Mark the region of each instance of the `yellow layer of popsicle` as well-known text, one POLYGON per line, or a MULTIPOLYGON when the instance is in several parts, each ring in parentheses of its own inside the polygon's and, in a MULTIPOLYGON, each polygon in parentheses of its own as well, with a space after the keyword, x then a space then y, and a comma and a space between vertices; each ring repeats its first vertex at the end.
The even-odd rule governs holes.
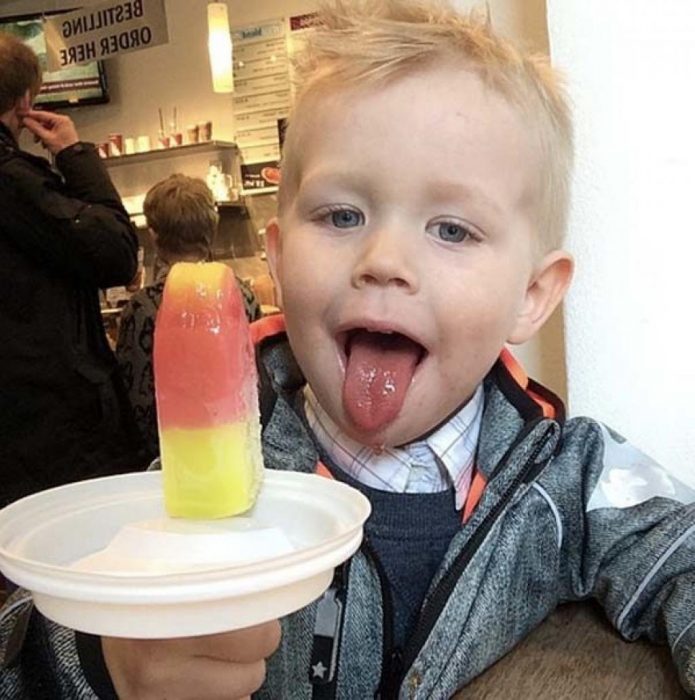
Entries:
POLYGON ((166 509, 170 516, 203 519, 221 518, 243 513, 253 505, 261 482, 262 465, 254 461, 260 457, 259 432, 257 421, 255 426, 250 422, 242 422, 205 429, 167 429, 160 432, 160 441, 166 509))

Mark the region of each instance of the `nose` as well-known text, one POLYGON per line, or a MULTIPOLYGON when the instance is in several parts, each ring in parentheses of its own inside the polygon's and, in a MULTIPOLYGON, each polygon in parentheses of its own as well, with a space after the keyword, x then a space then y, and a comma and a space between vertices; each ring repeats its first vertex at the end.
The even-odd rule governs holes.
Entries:
POLYGON ((372 231, 364 238, 352 275, 352 285, 357 288, 363 288, 368 286, 401 288, 410 293, 416 292, 418 287, 417 258, 405 231, 399 231, 395 225, 372 231))

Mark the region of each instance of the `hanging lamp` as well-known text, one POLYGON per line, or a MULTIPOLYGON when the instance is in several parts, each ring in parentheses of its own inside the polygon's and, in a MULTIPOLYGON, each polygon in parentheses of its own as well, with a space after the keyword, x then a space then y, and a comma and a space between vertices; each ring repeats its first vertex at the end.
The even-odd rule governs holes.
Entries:
POLYGON ((232 44, 228 16, 228 10, 226 2, 208 2, 208 46, 214 93, 232 93, 234 88, 233 77, 232 44))

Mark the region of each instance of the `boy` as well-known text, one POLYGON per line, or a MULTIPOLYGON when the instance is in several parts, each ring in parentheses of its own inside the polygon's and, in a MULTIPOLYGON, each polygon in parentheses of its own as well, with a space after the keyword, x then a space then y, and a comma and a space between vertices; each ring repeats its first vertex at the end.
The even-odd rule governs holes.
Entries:
MULTIPOLYGON (((334 476, 366 492, 374 507, 360 551, 338 571, 318 617, 316 603, 283 620, 279 650, 273 624, 226 635, 170 641, 102 640, 104 668, 86 658, 96 647, 82 642, 83 667, 95 686, 110 679, 121 697, 238 697, 256 690, 261 698, 447 698, 508 651, 561 601, 597 596, 620 631, 629 639, 644 634, 669 642, 684 686, 695 692, 695 564, 695 514, 686 505, 695 495, 604 427, 587 419, 565 422, 560 401, 524 376, 503 347, 532 337, 560 301, 571 277, 572 259, 559 248, 566 215, 571 158, 571 127, 565 104, 551 73, 493 36, 487 26, 431 5, 384 2, 355 4, 324 13, 325 27, 313 37, 302 66, 303 83, 287 135, 278 220, 268 227, 269 254, 286 319, 287 332, 261 340, 261 364, 266 371, 264 448, 266 467, 312 471, 320 460, 334 476), (616 467, 640 469, 641 486, 625 486, 632 507, 617 507, 604 487, 616 467), (330 600, 342 601, 344 613, 325 616, 330 600)), ((59 659, 73 683, 83 682, 74 657, 59 659)), ((71 647, 70 633, 52 628, 54 637, 71 647)))
MULTIPOLYGON (((123 309, 116 351, 117 358, 133 409, 135 420, 151 460, 159 455, 159 447, 152 361, 153 338, 156 314, 160 306, 165 283, 171 265, 182 261, 193 262, 211 260, 213 240, 218 227, 219 217, 211 191, 202 179, 189 177, 182 174, 174 174, 155 184, 147 193, 143 207, 148 229, 154 243, 156 254, 153 283, 135 293, 123 309)), ((260 319, 260 306, 250 288, 242 280, 237 280, 243 295, 248 321, 260 319)))

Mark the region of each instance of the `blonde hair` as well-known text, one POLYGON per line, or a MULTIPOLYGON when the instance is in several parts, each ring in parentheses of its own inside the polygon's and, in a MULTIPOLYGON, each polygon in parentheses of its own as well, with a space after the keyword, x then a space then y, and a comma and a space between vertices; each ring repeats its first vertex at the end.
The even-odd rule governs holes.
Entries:
POLYGON ((547 57, 523 52, 509 41, 495 34, 487 17, 478 12, 461 15, 442 0, 335 0, 323 6, 302 50, 295 55, 296 100, 290 116, 283 149, 280 211, 286 205, 301 177, 301 115, 306 104, 316 97, 345 88, 388 84, 404 76, 436 66, 439 61, 458 62, 516 107, 536 133, 543 157, 542 198, 540 209, 539 246, 546 251, 560 246, 566 229, 573 161, 573 133, 570 109, 558 74, 550 67, 547 57))
POLYGON ((211 258, 211 247, 218 224, 219 218, 211 191, 202 179, 189 177, 181 174, 174 174, 154 185, 146 194, 143 209, 147 224, 157 235, 156 244, 158 249, 166 255, 198 255, 202 259, 211 258))

